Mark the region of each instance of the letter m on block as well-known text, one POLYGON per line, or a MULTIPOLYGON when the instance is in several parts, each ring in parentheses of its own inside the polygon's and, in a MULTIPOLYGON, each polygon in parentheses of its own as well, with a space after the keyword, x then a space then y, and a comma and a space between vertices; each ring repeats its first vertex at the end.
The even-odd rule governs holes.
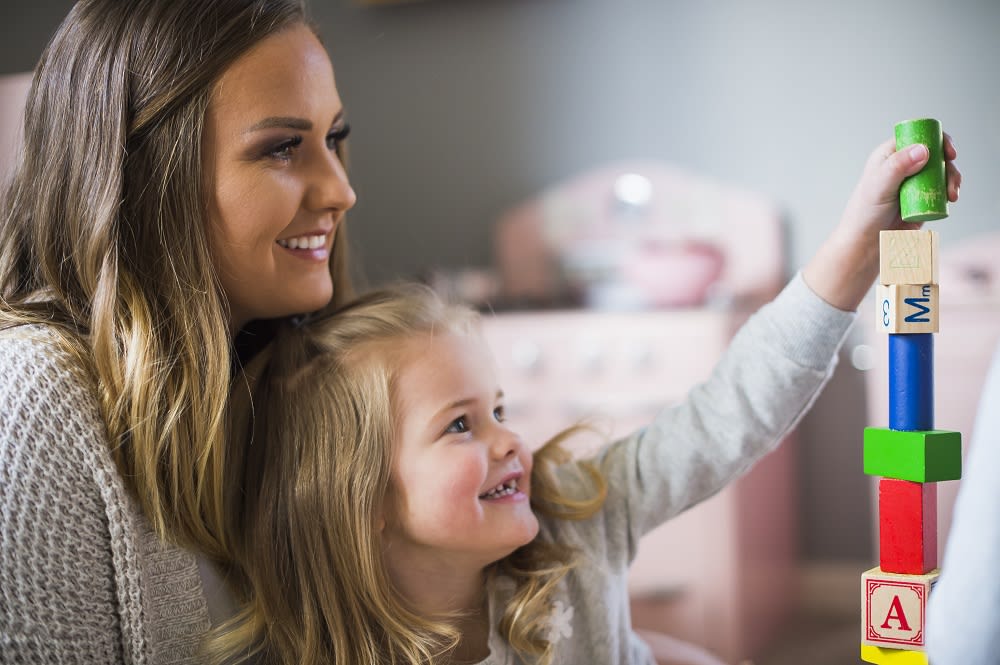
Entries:
POLYGON ((930 290, 928 285, 923 287, 922 297, 909 297, 904 299, 904 303, 909 307, 918 310, 905 316, 905 322, 910 323, 930 323, 929 314, 931 310, 929 305, 930 301, 930 290))

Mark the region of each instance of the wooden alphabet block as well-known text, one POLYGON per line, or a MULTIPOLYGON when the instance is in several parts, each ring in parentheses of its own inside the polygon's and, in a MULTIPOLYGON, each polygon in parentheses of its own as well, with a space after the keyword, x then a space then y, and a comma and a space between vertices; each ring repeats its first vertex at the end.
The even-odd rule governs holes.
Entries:
POLYGON ((937 568, 937 483, 921 483, 882 477, 879 481, 878 511, 879 515, 880 569, 886 572, 905 574, 923 574, 937 568))
POLYGON ((924 651, 926 607, 931 590, 939 575, 938 569, 922 575, 902 575, 884 572, 877 567, 862 573, 862 644, 886 648, 924 651))
POLYGON ((938 234, 932 230, 918 230, 880 231, 880 284, 938 284, 938 234))
POLYGON ((876 288, 876 325, 878 330, 889 333, 939 333, 939 284, 912 285, 908 284, 878 284, 876 288))
POLYGON ((959 432, 941 430, 919 431, 901 431, 883 428, 866 427, 864 431, 863 460, 865 474, 923 483, 960 479, 962 460, 961 436, 959 432))
POLYGON ((879 665, 928 665, 928 659, 925 652, 885 648, 861 644, 861 660, 868 663, 873 663, 879 665))

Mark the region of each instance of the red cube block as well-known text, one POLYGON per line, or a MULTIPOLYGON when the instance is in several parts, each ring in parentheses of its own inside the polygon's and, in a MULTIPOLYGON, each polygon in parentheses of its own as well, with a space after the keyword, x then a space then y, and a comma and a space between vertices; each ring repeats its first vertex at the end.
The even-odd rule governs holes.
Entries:
POLYGON ((882 477, 879 482, 879 518, 880 568, 886 572, 905 574, 923 574, 937 568, 937 506, 936 483, 921 483, 882 477))

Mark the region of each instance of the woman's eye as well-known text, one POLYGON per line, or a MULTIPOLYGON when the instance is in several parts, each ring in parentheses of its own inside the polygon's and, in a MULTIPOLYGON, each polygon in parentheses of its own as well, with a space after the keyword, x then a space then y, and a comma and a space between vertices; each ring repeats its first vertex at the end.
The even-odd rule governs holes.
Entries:
POLYGON ((326 136, 326 141, 328 149, 333 150, 339 153, 342 144, 346 139, 350 132, 350 125, 344 124, 341 128, 333 130, 326 136))
POLYGON ((448 433, 464 433, 468 431, 468 424, 465 416, 462 416, 453 420, 445 431, 448 433))
POLYGON ((302 136, 296 136, 280 143, 267 152, 268 156, 279 160, 286 161, 290 159, 294 151, 302 142, 302 136))
POLYGON ((499 422, 505 422, 505 411, 503 406, 499 406, 494 409, 493 414, 495 419, 499 422))

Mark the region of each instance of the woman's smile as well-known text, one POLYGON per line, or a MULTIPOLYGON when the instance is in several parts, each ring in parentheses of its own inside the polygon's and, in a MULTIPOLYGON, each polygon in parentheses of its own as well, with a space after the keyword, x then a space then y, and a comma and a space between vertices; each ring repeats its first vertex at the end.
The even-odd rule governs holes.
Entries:
POLYGON ((279 246, 296 258, 320 262, 326 262, 330 256, 332 232, 312 232, 292 237, 279 239, 276 241, 279 246))

